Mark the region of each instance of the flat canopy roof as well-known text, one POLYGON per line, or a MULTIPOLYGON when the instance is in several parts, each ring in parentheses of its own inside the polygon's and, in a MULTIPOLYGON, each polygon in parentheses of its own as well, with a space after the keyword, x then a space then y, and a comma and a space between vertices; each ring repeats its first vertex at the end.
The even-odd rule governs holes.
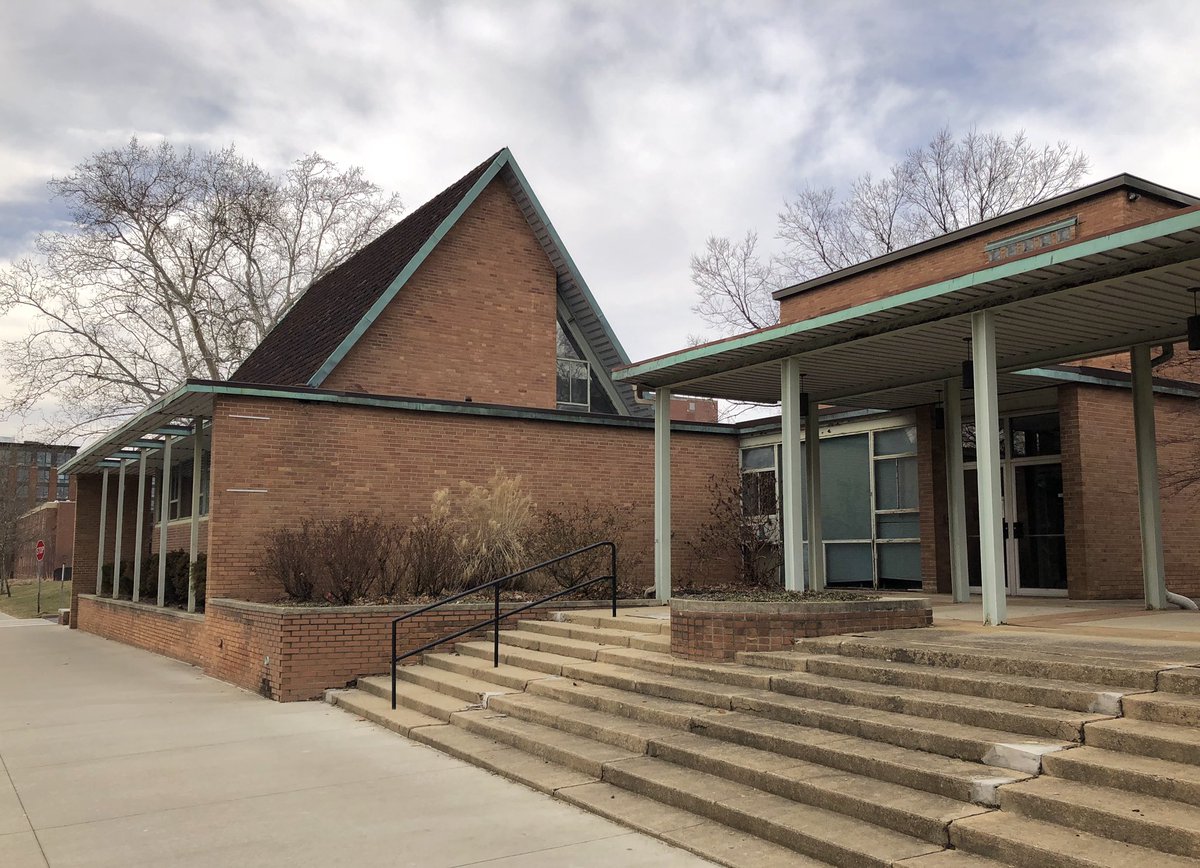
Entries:
POLYGON ((811 319, 757 331, 625 366, 614 373, 617 379, 648 389, 664 388, 690 395, 766 403, 779 401, 781 360, 798 356, 808 392, 819 402, 884 409, 934 402, 943 380, 959 375, 968 351, 972 312, 994 311, 1001 392, 1049 386, 1043 367, 1116 352, 1138 344, 1174 343, 1186 337, 1186 318, 1193 313, 1192 287, 1200 286, 1200 208, 1192 208, 1168 217, 1092 239, 1021 257, 982 270, 811 319))

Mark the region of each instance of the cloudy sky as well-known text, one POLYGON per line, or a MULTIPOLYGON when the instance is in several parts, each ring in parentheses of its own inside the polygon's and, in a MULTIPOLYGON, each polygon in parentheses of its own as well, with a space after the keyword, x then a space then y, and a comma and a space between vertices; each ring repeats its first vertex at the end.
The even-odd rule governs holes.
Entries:
MULTIPOLYGON (((1200 5, 1189 2, 935 2, 928 0, 703 3, 644 0, 505 2, 175 0, 90 2, 3 0, 0 10, 0 261, 22 254, 35 234, 60 218, 44 184, 96 150, 139 136, 210 148, 232 143, 267 167, 280 167, 309 150, 364 167, 368 176, 414 207, 504 144, 510 146, 633 359, 676 349, 704 326, 690 311, 689 257, 710 233, 738 234, 753 226, 769 239, 783 200, 803 184, 843 185, 862 171, 883 169, 942 126, 1026 132, 1036 141, 1069 140, 1092 157, 1092 181, 1126 170, 1191 192, 1200 192, 1200 5)), ((0 337, 21 333, 24 324, 11 316, 0 324, 0 337)), ((22 420, 7 420, 0 433, 19 433, 22 420)))

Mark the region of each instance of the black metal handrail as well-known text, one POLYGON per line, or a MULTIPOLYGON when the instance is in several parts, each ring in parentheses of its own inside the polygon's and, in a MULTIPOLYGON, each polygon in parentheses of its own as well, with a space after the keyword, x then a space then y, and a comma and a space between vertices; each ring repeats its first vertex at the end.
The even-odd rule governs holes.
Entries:
POLYGON ((499 628, 503 619, 603 581, 609 581, 611 585, 611 609, 613 618, 617 616, 617 547, 611 540, 594 543, 450 596, 394 618, 391 623, 391 706, 394 711, 397 705, 397 683, 396 666, 403 660, 491 625, 493 632, 493 667, 499 667, 499 628), (500 613, 500 590, 503 583, 602 547, 608 547, 610 555, 610 574, 595 577, 505 612, 500 613), (494 590, 494 606, 492 618, 437 639, 398 655, 397 650, 398 623, 489 588, 494 590))

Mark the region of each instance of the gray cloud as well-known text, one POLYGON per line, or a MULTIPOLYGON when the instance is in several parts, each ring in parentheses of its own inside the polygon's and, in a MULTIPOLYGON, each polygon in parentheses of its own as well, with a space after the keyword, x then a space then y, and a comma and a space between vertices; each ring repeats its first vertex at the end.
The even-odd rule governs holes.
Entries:
POLYGON ((1097 178, 1127 169, 1184 189, 1200 190, 1193 145, 1200 137, 1197 54, 1180 49, 1198 42, 1200 22, 1188 4, 1092 2, 976 4, 957 2, 574 2, 264 2, 9 2, 0 5, 0 257, 11 255, 57 213, 33 192, 91 152, 136 134, 203 146, 237 145, 262 163, 277 167, 312 149, 365 167, 369 175, 416 205, 501 145, 511 146, 632 356, 642 357, 675 349, 702 326, 690 312, 689 256, 709 233, 738 233, 755 226, 768 241, 782 201, 803 183, 844 184, 863 170, 880 171, 944 123, 1010 131, 1024 126, 1035 139, 1069 139, 1092 155, 1097 178))

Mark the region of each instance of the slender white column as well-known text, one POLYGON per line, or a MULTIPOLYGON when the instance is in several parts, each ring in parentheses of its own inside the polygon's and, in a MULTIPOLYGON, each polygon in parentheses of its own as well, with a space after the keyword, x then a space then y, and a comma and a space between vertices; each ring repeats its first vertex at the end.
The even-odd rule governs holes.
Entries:
POLYGON ((972 314, 972 356, 973 360, 981 564, 981 582, 985 625, 999 625, 1006 621, 1006 596, 999 442, 996 434, 1000 425, 998 407, 998 380, 996 362, 996 340, 994 316, 989 310, 972 314))
POLYGON ((143 537, 145 518, 145 496, 146 462, 147 450, 141 449, 139 456, 137 501, 135 531, 135 547, 133 563, 133 583, 131 599, 138 603, 140 596, 143 537))
POLYGON ((195 582, 191 572, 196 562, 199 551, 199 530, 203 447, 203 417, 195 417, 194 422, 193 449, 193 470, 192 475, 188 589, 187 612, 194 612, 196 603, 195 592, 195 582))
POLYGON ((823 542, 821 487, 819 406, 817 401, 805 395, 805 478, 808 508, 806 518, 808 530, 808 587, 813 590, 823 590, 825 586, 825 552, 823 542))
POLYGON ((1138 484, 1139 510, 1145 602, 1148 609, 1163 609, 1167 607, 1161 517, 1161 505, 1158 474, 1152 374, 1149 345, 1140 345, 1131 348, 1131 368, 1133 391, 1135 442, 1138 484))
POLYGON ((951 580, 953 600, 957 603, 969 601, 969 571, 962 433, 961 391, 962 381, 959 376, 945 380, 944 386, 944 411, 947 487, 951 580))
POLYGON ((114 539, 114 564, 112 598, 117 599, 119 595, 121 558, 122 552, 124 503, 126 473, 128 462, 123 460, 120 464, 118 475, 118 484, 116 510, 116 519, 114 539))
POLYGON ((655 391, 654 487, 655 507, 654 522, 655 544, 655 588, 657 600, 664 602, 670 599, 672 591, 671 556, 671 450, 670 436, 671 392, 667 389, 659 389, 655 391))
POLYGON ((100 595, 102 591, 102 576, 105 559, 105 544, 107 517, 107 508, 109 473, 109 469, 103 469, 100 508, 97 565, 96 580, 96 594, 100 595))
POLYGON ((162 490, 160 494, 160 508, 159 512, 160 534, 158 560, 157 606, 165 606, 166 582, 166 556, 168 544, 168 535, 171 471, 171 451, 172 439, 169 435, 164 438, 163 455, 162 490))
POLYGON ((800 591, 804 589, 802 484, 803 442, 802 437, 804 409, 802 405, 799 364, 795 358, 785 358, 781 366, 782 465, 779 469, 780 474, 783 557, 784 586, 787 591, 800 591))

